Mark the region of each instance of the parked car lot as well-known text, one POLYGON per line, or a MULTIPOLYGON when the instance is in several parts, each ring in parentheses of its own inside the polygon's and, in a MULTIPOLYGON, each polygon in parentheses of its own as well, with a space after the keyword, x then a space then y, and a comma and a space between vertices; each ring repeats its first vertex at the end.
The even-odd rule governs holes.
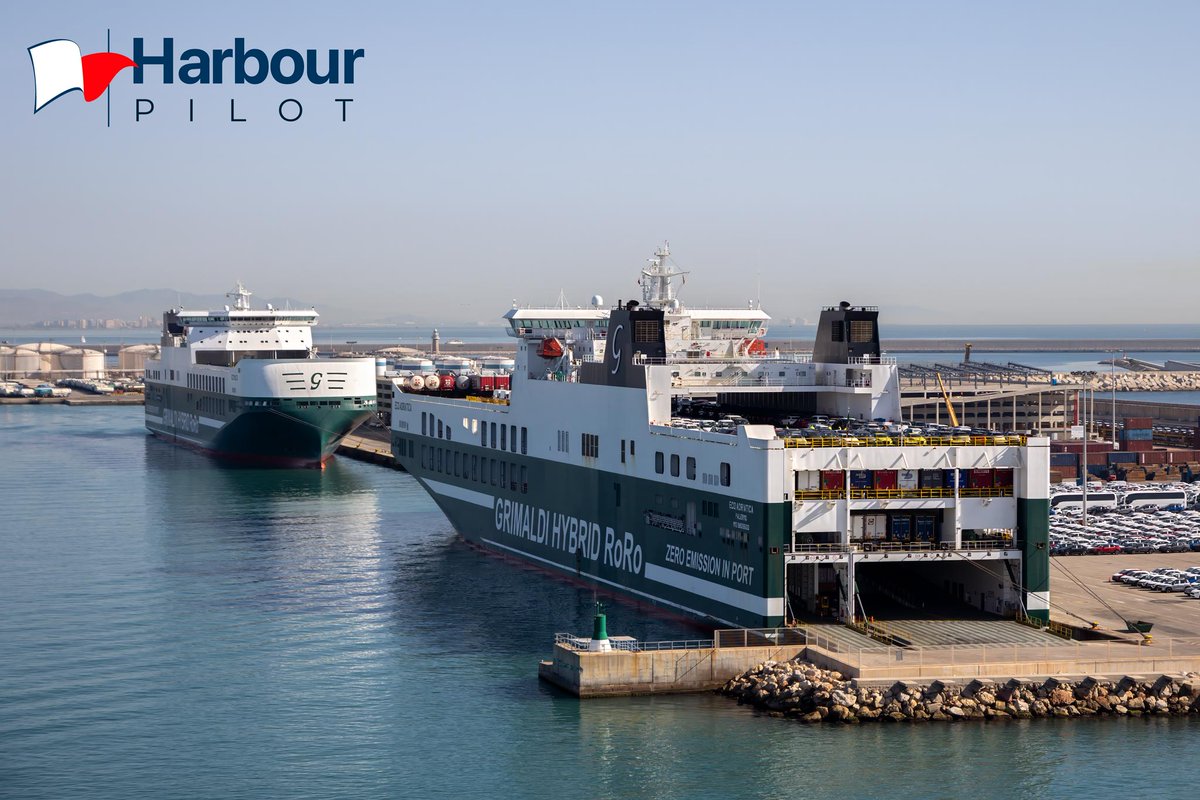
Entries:
POLYGON ((1103 513, 1090 513, 1087 524, 1083 525, 1082 514, 1078 509, 1066 508, 1052 515, 1050 525, 1051 555, 1111 555, 1129 553, 1171 553, 1200 552, 1200 510, 1192 508, 1172 510, 1148 508, 1111 510, 1103 513))

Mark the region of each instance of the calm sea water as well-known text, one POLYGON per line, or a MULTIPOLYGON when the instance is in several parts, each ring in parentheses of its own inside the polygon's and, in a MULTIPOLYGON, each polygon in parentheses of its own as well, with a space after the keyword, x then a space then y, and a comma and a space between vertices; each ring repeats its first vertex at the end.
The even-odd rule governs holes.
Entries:
MULTIPOLYGON (((321 472, 232 469, 145 436, 139 408, 0 407, 0 478, 5 489, 0 536, 0 795, 7 798, 510 798, 946 797, 1005 798, 1180 796, 1191 795, 1199 724, 1185 719, 910 727, 808 728, 753 713, 714 695, 577 701, 539 684, 534 676, 556 630, 588 631, 593 597, 588 590, 463 546, 425 494, 404 474, 340 459, 321 472)), ((695 628, 630 604, 612 604, 609 630, 645 638, 696 636, 695 628)))

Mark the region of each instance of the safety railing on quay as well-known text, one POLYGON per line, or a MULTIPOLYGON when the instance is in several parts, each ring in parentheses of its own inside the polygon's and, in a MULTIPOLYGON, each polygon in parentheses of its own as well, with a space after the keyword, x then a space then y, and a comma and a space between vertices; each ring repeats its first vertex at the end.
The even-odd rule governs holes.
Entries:
MULTIPOLYGON (((711 649, 714 645, 713 639, 645 641, 629 639, 615 639, 609 638, 609 643, 613 650, 632 652, 645 652, 667 650, 686 650, 711 649)), ((589 651, 591 639, 565 633, 555 633, 555 644, 579 651, 589 651)))
MULTIPOLYGON (((609 640, 613 650, 632 652, 735 648, 812 646, 837 655, 849 665, 861 668, 884 667, 901 664, 907 667, 936 667, 966 665, 996 665, 1076 660, 1090 662, 1120 661, 1128 658, 1163 657, 1200 657, 1200 638, 1169 638, 1155 637, 1151 640, 1117 639, 1080 641, 1061 639, 1056 641, 941 645, 896 645, 877 641, 871 644, 854 644, 842 637, 825 635, 810 626, 760 629, 722 629, 714 631, 713 639, 644 642, 633 640, 609 640)), ((579 651, 588 651, 590 639, 564 633, 555 633, 555 644, 579 651)), ((865 630, 903 641, 903 632, 874 620, 865 630)), ((835 628, 852 637, 853 627, 835 628)))
POLYGON ((871 436, 835 435, 803 437, 788 437, 783 439, 785 448, 871 447, 914 446, 932 446, 936 447, 957 446, 1025 446, 1027 442, 1026 435, 1003 435, 998 434, 986 436, 957 436, 935 437, 926 436, 880 435, 871 436))
POLYGON ((1070 641, 1065 639, 1040 643, 1000 643, 927 646, 903 646, 885 645, 856 647, 827 639, 824 644, 813 640, 808 643, 838 654, 843 660, 852 661, 858 668, 883 667, 903 664, 905 668, 920 667, 954 667, 958 666, 1073 661, 1094 663, 1113 662, 1129 659, 1189 657, 1200 658, 1200 638, 1155 638, 1149 642, 1127 639, 1115 639, 1099 641, 1070 641))
MULTIPOLYGON (((826 500, 855 499, 929 499, 952 498, 956 495, 953 488, 905 489, 851 489, 798 490, 794 494, 795 500, 826 500)), ((958 497, 976 498, 1012 497, 1014 493, 1013 486, 997 487, 963 488, 958 490, 958 497)))

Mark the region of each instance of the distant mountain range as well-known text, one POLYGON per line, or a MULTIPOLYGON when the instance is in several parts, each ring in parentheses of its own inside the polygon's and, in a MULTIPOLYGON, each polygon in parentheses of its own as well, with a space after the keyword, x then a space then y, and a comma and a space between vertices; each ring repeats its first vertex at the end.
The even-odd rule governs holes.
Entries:
MULTIPOLYGON (((167 289, 146 289, 130 291, 108 296, 89 294, 66 295, 44 290, 0 289, 0 327, 24 326, 50 320, 103 319, 135 320, 143 316, 158 320, 163 312, 173 307, 202 308, 220 308, 231 302, 222 294, 196 294, 167 289)), ((322 322, 335 324, 355 322, 351 312, 340 308, 323 305, 319 309, 322 322)), ((267 298, 255 296, 252 303, 259 308, 268 302, 278 308, 308 309, 312 304, 285 297, 267 298)))

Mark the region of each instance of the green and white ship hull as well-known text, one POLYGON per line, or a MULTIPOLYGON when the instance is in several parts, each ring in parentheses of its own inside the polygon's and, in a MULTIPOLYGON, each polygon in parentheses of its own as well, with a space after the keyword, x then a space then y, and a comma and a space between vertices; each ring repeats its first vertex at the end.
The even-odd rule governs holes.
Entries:
POLYGON ((247 398, 193 391, 148 383, 146 389, 146 427, 159 438, 193 448, 226 459, 286 467, 320 465, 334 453, 340 442, 373 415, 375 396, 357 396, 314 401, 289 398, 255 397, 247 398))
POLYGON ((774 627, 794 619, 821 617, 850 621, 871 615, 862 598, 899 603, 943 602, 972 613, 1045 617, 1049 609, 1047 533, 1048 441, 998 435, 892 439, 883 430, 902 432, 897 366, 879 350, 878 309, 847 304, 823 310, 812 357, 768 356, 758 338, 765 335, 767 315, 757 308, 689 310, 676 300, 669 282, 680 274, 667 264, 665 247, 642 273, 643 302, 584 309, 515 307, 505 315, 518 345, 510 391, 472 398, 398 390, 391 401, 392 445, 395 459, 420 482, 466 540, 582 581, 725 626, 774 627), (829 416, 864 430, 879 421, 871 437, 819 433, 829 416), (729 417, 708 430, 678 413, 697 405, 729 417), (789 417, 812 425, 806 439, 781 422, 789 417))
POLYGON ((552 571, 673 610, 724 625, 756 627, 779 625, 784 617, 782 546, 790 524, 791 504, 736 501, 718 493, 671 486, 625 474, 611 473, 453 441, 432 443, 419 437, 393 432, 393 451, 399 461, 425 488, 465 540, 498 552, 530 561, 552 571))
POLYGON ((376 412, 374 360, 365 358, 317 359, 312 348, 311 328, 317 312, 249 308, 248 293, 238 286, 235 308, 215 311, 172 311, 165 314, 161 356, 147 361, 145 372, 145 417, 147 429, 161 438, 227 459, 277 466, 318 466, 331 456, 344 438, 376 412))

